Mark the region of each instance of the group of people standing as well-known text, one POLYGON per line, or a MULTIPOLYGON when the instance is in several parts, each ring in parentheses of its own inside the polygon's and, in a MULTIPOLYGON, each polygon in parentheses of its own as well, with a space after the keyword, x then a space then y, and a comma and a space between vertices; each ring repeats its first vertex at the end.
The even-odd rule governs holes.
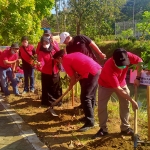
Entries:
MULTIPOLYGON (((41 103, 43 105, 49 106, 58 98, 62 95, 62 88, 60 82, 60 78, 59 73, 62 66, 68 75, 70 79, 69 90, 77 83, 78 79, 81 87, 80 101, 81 99, 81 106, 84 112, 85 118, 85 124, 77 131, 83 132, 89 129, 94 126, 94 108, 96 100, 96 91, 98 87, 98 114, 100 125, 100 130, 95 134, 94 138, 106 135, 108 132, 107 125, 106 125, 108 117, 107 110, 107 104, 110 97, 114 91, 117 95, 119 100, 119 104, 121 124, 120 128, 122 134, 130 135, 133 134, 133 130, 130 128, 129 121, 129 102, 131 102, 133 109, 138 109, 138 105, 129 95, 129 90, 126 84, 125 78, 128 68, 130 64, 137 64, 138 75, 134 82, 137 87, 139 85, 141 66, 142 59, 139 57, 129 52, 122 48, 119 48, 115 50, 112 57, 107 60, 105 64, 102 68, 98 62, 96 55, 102 59, 106 59, 106 56, 91 39, 86 36, 82 35, 78 35, 74 37, 70 36, 69 32, 64 32, 60 34, 60 43, 66 45, 66 50, 60 50, 57 42, 53 40, 53 37, 50 30, 45 30, 40 42, 39 41, 36 51, 32 45, 29 45, 27 37, 22 37, 21 42, 23 43, 20 47, 16 44, 12 44, 9 50, 3 52, 0 56, 0 78, 5 95, 9 95, 9 94, 6 82, 6 75, 11 80, 15 95, 20 95, 20 94, 17 88, 14 73, 17 65, 18 57, 22 60, 24 75, 25 78, 24 83, 24 89, 23 94, 29 91, 34 92, 34 66, 32 65, 34 56, 37 55, 37 60, 36 69, 40 71, 41 73, 42 92, 41 103), (28 80, 30 77, 30 84, 28 84, 28 80)), ((61 102, 56 105, 61 106, 61 102)))

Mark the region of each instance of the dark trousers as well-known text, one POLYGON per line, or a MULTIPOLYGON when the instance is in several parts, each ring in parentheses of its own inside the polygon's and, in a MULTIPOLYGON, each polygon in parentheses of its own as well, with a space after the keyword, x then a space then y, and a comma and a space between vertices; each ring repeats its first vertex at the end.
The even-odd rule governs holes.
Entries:
POLYGON ((56 76, 42 73, 41 75, 42 89, 42 99, 41 103, 42 105, 46 105, 49 106, 51 102, 53 102, 62 95, 62 88, 60 84, 60 78, 59 74, 55 75, 56 76))
POLYGON ((85 78, 80 80, 81 90, 81 94, 80 99, 81 97, 81 102, 83 109, 86 121, 85 124, 95 125, 94 124, 94 108, 96 100, 96 92, 98 85, 98 79, 100 74, 100 70, 94 77, 92 74, 89 74, 88 78, 85 78))
POLYGON ((30 90, 34 90, 34 69, 31 65, 27 63, 23 63, 23 66, 22 66, 24 73, 24 91, 28 92, 29 90, 29 87, 30 89, 30 90), (30 81, 30 87, 29 86, 29 79, 30 81))

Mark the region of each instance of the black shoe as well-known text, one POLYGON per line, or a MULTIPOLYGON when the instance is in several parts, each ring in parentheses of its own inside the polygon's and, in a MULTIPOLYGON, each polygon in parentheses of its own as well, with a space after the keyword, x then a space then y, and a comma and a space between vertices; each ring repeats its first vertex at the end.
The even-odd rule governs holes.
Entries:
POLYGON ((108 132, 103 131, 102 127, 92 138, 93 139, 100 137, 102 137, 108 134, 108 132))
POLYGON ((84 132, 94 127, 94 124, 89 125, 91 124, 84 124, 79 130, 78 128, 78 132, 84 132))
POLYGON ((121 131, 121 134, 128 136, 133 136, 134 134, 134 132, 132 128, 129 128, 124 131, 121 131))
POLYGON ((57 103, 56 106, 60 107, 62 105, 62 101, 61 101, 57 103))

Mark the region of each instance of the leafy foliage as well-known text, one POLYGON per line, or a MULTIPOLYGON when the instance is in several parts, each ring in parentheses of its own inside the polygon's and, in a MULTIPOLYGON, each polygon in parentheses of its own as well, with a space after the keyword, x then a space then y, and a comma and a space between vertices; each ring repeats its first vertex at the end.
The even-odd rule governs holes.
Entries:
MULTIPOLYGON (((67 4, 59 11, 59 21, 60 31, 67 31, 71 33, 73 35, 84 34, 93 38, 95 37, 95 35, 99 36, 112 34, 114 32, 113 29, 113 25, 115 21, 119 16, 120 11, 120 7, 124 5, 126 2, 126 0, 118 0, 116 1, 108 0, 67 0, 67 4)), ((56 29, 56 27, 55 26, 51 27, 56 29)), ((58 5, 59 7, 59 3, 58 1, 58 5)))
POLYGON ((12 41, 20 41, 20 38, 24 35, 29 35, 32 42, 37 42, 38 39, 39 41, 39 37, 41 34, 41 21, 45 16, 49 15, 53 5, 53 0, 48 0, 50 1, 44 0, 8 0, 0 0, 0 36, 0 43, 3 45, 8 45, 12 43, 12 41))
POLYGON ((138 30, 142 33, 141 37, 143 38, 141 39, 144 39, 146 35, 150 35, 150 12, 146 11, 145 11, 142 16, 143 16, 143 17, 140 23, 137 24, 137 26, 138 30))

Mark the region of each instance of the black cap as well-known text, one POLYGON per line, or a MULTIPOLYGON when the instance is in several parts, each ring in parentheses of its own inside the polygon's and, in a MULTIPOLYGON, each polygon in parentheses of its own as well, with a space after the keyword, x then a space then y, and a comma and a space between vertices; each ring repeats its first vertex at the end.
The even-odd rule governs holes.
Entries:
POLYGON ((54 59, 56 59, 63 56, 65 53, 65 51, 63 50, 59 50, 61 51, 57 51, 53 56, 54 59))
POLYGON ((29 41, 28 40, 28 37, 27 36, 23 36, 21 39, 21 43, 22 42, 25 40, 29 41))
POLYGON ((126 66, 130 64, 130 61, 128 57, 127 52, 126 50, 122 48, 119 48, 115 50, 113 54, 113 58, 115 62, 116 65, 119 66, 126 66))
POLYGON ((50 41, 47 37, 43 36, 42 35, 41 40, 42 44, 44 41, 48 43, 50 43, 50 41))
POLYGON ((51 35, 51 31, 47 29, 48 30, 44 30, 44 34, 47 34, 51 35))
POLYGON ((10 48, 19 49, 19 47, 18 43, 14 43, 10 46, 12 47, 10 48))

